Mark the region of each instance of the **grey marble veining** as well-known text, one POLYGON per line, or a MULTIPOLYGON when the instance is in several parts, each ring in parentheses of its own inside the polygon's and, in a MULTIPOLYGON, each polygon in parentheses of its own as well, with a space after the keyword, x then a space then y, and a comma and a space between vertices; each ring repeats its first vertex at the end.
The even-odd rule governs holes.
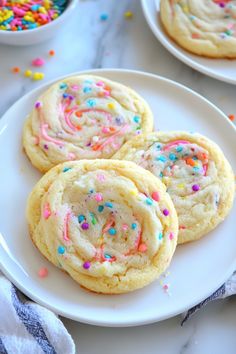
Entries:
MULTIPOLYGON (((123 68, 147 71, 175 80, 193 89, 213 102, 227 114, 236 113, 235 99, 236 87, 207 77, 197 72, 180 62, 164 49, 151 32, 143 16, 139 0, 89 0, 80 2, 68 27, 60 32, 56 38, 36 46, 24 47, 13 47, 0 45, 0 116, 18 99, 34 88, 59 76, 81 70, 92 68, 123 68), (20 75, 13 75, 10 70, 13 66, 19 66, 23 71, 30 67, 30 61, 38 56, 47 58, 47 63, 43 69, 46 78, 42 81, 34 82, 20 75), (129 20, 124 19, 124 13, 128 10, 132 11, 134 15, 133 19, 129 20), (108 13, 108 21, 100 22, 101 13, 108 13), (54 49, 56 53, 55 57, 49 58, 47 54, 50 49, 54 49)), ((177 317, 163 322, 147 326, 126 329, 102 328, 85 325, 64 319, 65 324, 73 336, 80 354, 102 354, 106 353, 119 354, 223 354, 236 354, 236 338, 235 334, 236 322, 236 298, 231 299, 211 304, 199 313, 182 328, 180 327, 181 318, 177 317)))

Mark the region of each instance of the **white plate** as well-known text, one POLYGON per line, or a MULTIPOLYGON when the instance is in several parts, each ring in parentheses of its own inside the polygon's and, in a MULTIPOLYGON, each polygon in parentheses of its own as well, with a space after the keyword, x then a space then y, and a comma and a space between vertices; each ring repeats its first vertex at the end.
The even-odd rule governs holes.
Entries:
POLYGON ((236 60, 220 59, 210 59, 197 56, 186 51, 172 41, 162 28, 159 12, 159 8, 160 0, 141 0, 142 5, 144 14, 149 25, 154 34, 159 40, 166 49, 176 57, 183 62, 193 68, 203 73, 212 77, 229 83, 236 84, 236 60))
MULTIPOLYGON (((0 121, 0 159, 1 163, 0 184, 0 225, 0 266, 4 273, 26 294, 39 303, 66 317, 92 324, 108 326, 126 326, 146 324, 164 319, 182 312, 202 300, 219 287, 236 268, 235 252, 236 248, 235 225, 236 207, 225 222, 219 226, 216 230, 200 241, 179 247, 175 255, 170 268, 170 276, 164 280, 171 284, 171 290, 172 296, 168 296, 157 281, 143 289, 126 295, 107 296, 94 294, 84 290, 68 276, 45 260, 36 249, 29 238, 25 218, 25 208, 27 195, 40 177, 39 173, 32 167, 22 150, 21 143, 22 126, 26 115, 32 108, 34 103, 38 96, 48 85, 48 84, 29 93, 14 104, 0 121), (49 267, 49 274, 48 278, 40 279, 37 275, 38 269, 43 266, 49 267)), ((91 71, 92 72, 124 83, 136 89, 149 103, 154 113, 156 121, 156 128, 169 130, 174 129, 196 130, 210 137, 220 144, 236 171, 236 131, 233 125, 223 113, 202 97, 190 90, 172 81, 149 74, 120 70, 91 71)))

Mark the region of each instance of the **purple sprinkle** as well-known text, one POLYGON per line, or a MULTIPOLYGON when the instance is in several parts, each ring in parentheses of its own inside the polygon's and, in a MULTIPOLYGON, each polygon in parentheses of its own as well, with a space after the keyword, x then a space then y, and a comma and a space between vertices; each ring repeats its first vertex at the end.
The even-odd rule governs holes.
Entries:
POLYGON ((120 124, 121 126, 124 121, 123 117, 119 116, 115 118, 115 120, 116 124, 120 126, 120 124))
POLYGON ((44 144, 44 149, 48 150, 48 145, 44 144))
POLYGON ((167 216, 169 215, 169 210, 165 209, 164 208, 163 213, 166 217, 167 216))
POLYGON ((85 230, 89 229, 89 224, 85 222, 86 223, 84 223, 81 225, 83 230, 85 230))
POLYGON ((75 99, 74 98, 74 96, 72 95, 68 95, 68 98, 71 100, 75 99))
POLYGON ((219 6, 222 8, 226 7, 224 6, 226 5, 222 2, 218 4, 220 5, 219 6))
POLYGON ((37 109, 41 107, 41 102, 37 101, 35 104, 35 108, 37 109))
POLYGON ((87 143, 89 144, 86 144, 87 148, 89 146, 91 146, 91 142, 87 143))
POLYGON ((91 265, 89 261, 85 261, 87 262, 84 262, 83 267, 85 269, 89 269, 91 265))
POLYGON ((199 191, 200 187, 200 186, 196 184, 192 186, 192 190, 195 192, 199 191))

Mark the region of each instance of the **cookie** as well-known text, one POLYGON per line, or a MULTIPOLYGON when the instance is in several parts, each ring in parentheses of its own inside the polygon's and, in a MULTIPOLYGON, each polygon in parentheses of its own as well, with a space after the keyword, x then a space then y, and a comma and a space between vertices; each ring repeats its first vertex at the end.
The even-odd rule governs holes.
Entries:
POLYGON ((101 77, 89 75, 81 75, 67 78, 54 84, 40 96, 25 123, 23 135, 23 145, 26 153, 34 166, 42 172, 46 172, 54 166, 65 161, 74 160, 102 158, 109 158, 128 140, 141 132, 150 132, 153 128, 153 116, 147 103, 134 91, 128 87, 101 77))
POLYGON ((167 186, 167 190, 172 199, 178 215, 179 221, 179 230, 178 243, 183 243, 196 240, 200 238, 216 227, 227 215, 232 207, 235 189, 234 176, 231 168, 223 153, 217 145, 205 137, 197 133, 177 132, 156 132, 134 138, 123 146, 121 150, 113 158, 130 160, 149 170, 156 176, 167 186))
POLYGON ((236 58, 236 1, 224 0, 161 0, 160 7, 160 15, 163 26, 169 36, 179 45, 190 52, 198 55, 213 58, 236 58))
POLYGON ((178 224, 178 218, 171 199, 166 191, 166 187, 154 175, 133 163, 125 161, 96 159, 90 160, 72 161, 58 165, 45 174, 36 185, 28 199, 27 208, 27 217, 31 238, 41 253, 52 263, 65 271, 82 286, 94 292, 110 294, 125 293, 145 286, 156 279, 169 265, 177 244, 178 224))

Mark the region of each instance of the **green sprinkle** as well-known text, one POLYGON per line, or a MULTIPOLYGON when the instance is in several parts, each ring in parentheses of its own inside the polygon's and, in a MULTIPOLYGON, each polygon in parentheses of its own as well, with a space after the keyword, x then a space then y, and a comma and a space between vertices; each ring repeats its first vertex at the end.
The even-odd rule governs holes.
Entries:
POLYGON ((90 211, 91 221, 93 225, 96 225, 97 221, 95 217, 95 214, 91 212, 90 211))

